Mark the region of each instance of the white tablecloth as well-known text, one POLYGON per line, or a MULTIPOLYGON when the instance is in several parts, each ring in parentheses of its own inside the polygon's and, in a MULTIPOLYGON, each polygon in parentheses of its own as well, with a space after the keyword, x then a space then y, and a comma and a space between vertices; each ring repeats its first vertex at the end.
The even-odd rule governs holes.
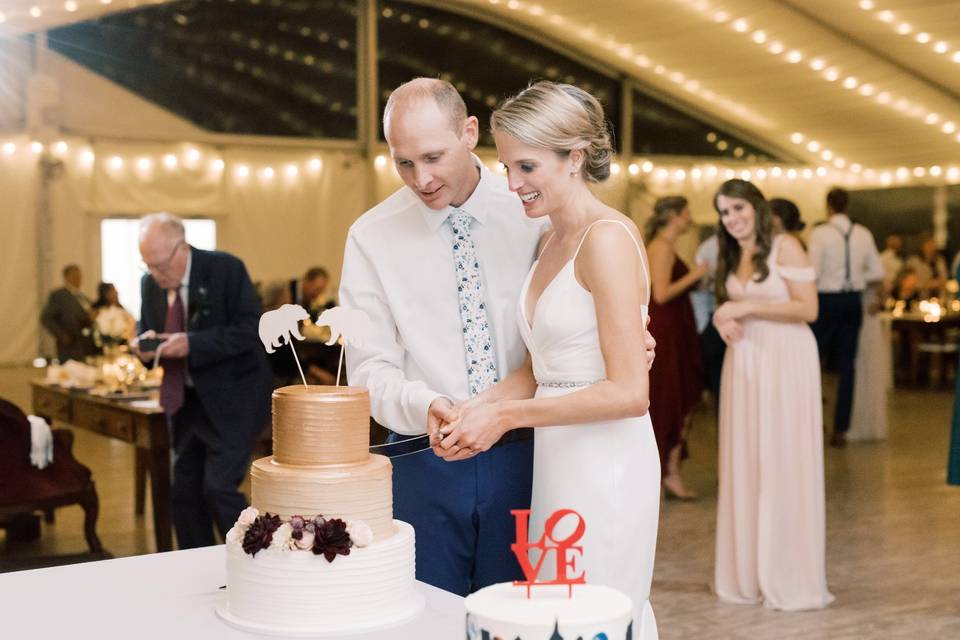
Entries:
MULTIPOLYGON (((0 574, 0 635, 11 640, 61 638, 140 640, 158 638, 179 640, 264 637, 232 629, 216 616, 215 607, 227 596, 219 587, 225 584, 225 550, 222 546, 211 547, 18 572, 0 574)), ((426 608, 418 618, 404 625, 379 632, 349 636, 350 640, 409 640, 458 639, 464 637, 465 610, 462 597, 419 582, 416 589, 426 598, 426 608)))

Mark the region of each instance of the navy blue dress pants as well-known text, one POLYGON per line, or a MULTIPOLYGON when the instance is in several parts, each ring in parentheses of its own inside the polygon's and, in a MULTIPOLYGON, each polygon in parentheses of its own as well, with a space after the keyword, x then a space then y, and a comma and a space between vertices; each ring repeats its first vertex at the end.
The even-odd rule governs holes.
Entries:
POLYGON ((819 311, 817 320, 811 325, 816 338, 820 354, 821 362, 838 373, 838 384, 834 423, 834 433, 846 433, 850 426, 855 376, 855 362, 863 312, 861 292, 818 293, 819 311))
MULTIPOLYGON (((426 437, 379 450, 393 458, 393 492, 395 518, 412 524, 416 535, 416 579, 464 597, 487 585, 524 578, 510 546, 515 540, 515 521, 510 510, 531 508, 533 437, 495 445, 486 452, 459 462, 446 462, 429 450, 403 456, 399 455, 426 446, 426 437)), ((393 433, 387 442, 404 438, 393 433)))

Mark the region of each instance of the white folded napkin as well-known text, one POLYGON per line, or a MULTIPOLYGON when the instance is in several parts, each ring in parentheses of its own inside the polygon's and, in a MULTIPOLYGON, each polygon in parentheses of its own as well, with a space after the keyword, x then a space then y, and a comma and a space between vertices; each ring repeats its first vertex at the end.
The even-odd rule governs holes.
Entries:
POLYGON ((45 419, 34 415, 28 415, 27 418, 31 427, 31 445, 30 460, 32 465, 40 469, 44 468, 49 464, 53 462, 53 439, 51 429, 45 419))

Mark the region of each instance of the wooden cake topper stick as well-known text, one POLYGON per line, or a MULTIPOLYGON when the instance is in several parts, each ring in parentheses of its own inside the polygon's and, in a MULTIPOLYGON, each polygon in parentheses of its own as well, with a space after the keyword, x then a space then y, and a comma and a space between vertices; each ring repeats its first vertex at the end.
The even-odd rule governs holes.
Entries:
POLYGON ((341 348, 338 366, 336 385, 340 385, 341 375, 344 358, 344 349, 347 344, 357 347, 362 347, 365 341, 369 341, 373 334, 373 326, 367 314, 359 309, 351 309, 343 307, 334 307, 324 311, 318 318, 315 324, 319 326, 329 326, 332 335, 326 344, 331 346, 340 340, 341 348))

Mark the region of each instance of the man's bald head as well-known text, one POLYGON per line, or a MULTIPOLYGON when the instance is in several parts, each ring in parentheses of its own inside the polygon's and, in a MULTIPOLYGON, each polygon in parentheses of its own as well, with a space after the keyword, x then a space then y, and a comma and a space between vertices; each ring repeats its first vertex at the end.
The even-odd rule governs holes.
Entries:
POLYGON ((391 94, 385 108, 383 122, 385 137, 389 140, 389 132, 391 120, 395 111, 409 108, 425 100, 432 100, 436 105, 449 119, 451 129, 459 136, 467 116, 466 105, 456 88, 448 81, 432 78, 420 77, 398 86, 391 94))

